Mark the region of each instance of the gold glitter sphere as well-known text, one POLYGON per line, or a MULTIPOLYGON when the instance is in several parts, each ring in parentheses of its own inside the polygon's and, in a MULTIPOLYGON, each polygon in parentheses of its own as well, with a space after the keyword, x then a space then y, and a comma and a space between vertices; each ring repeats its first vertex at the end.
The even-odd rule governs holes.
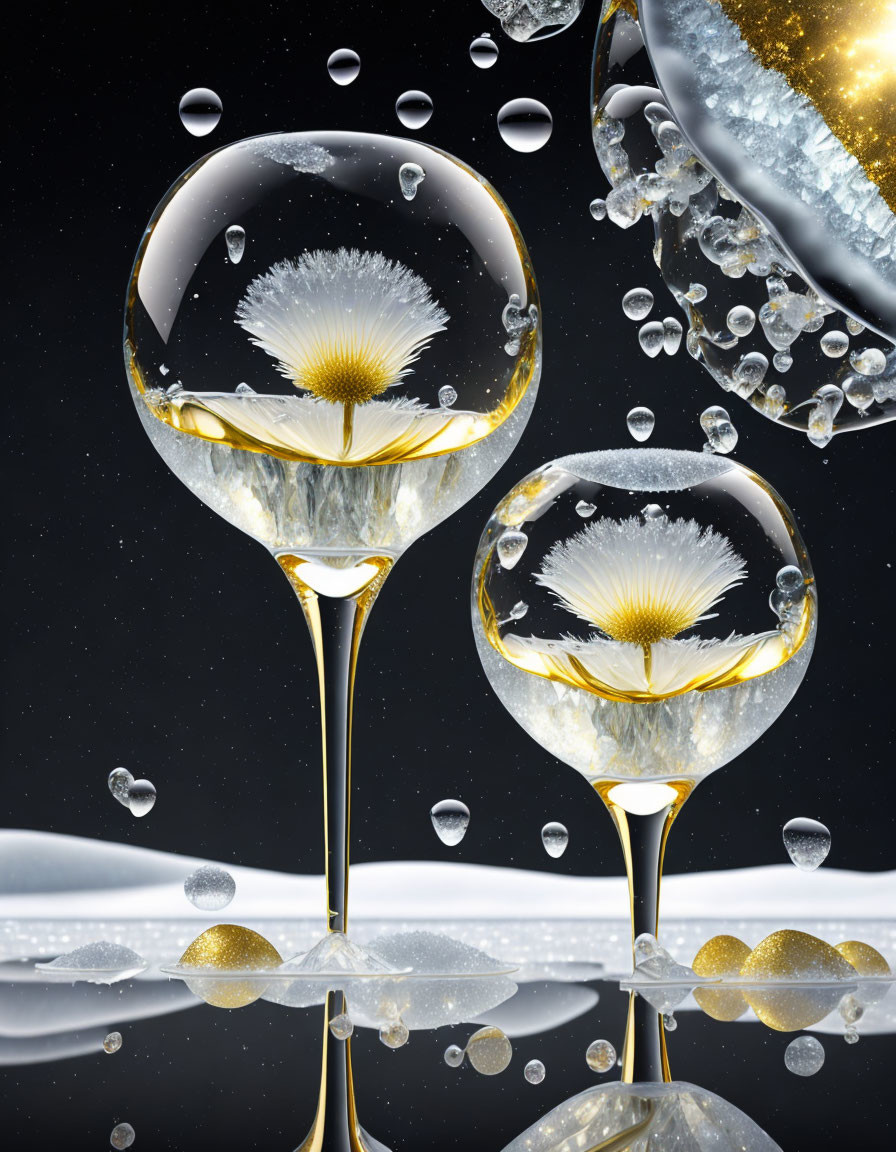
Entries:
POLYGON ((891 968, 885 958, 874 947, 859 941, 846 941, 835 945, 836 951, 862 976, 892 976, 891 968))
MULTIPOLYGON (((751 951, 748 945, 736 937, 728 935, 718 935, 705 942, 696 955, 692 966, 697 975, 706 978, 718 977, 727 978, 737 978, 751 951)), ((744 995, 737 989, 695 988, 694 997, 702 1011, 714 1019, 722 1021, 733 1021, 747 1011, 748 1005, 744 995)))
MULTIPOLYGON (((278 967, 282 964, 282 957, 264 937, 250 929, 233 924, 221 924, 206 930, 190 944, 178 962, 184 968, 248 971, 278 967)), ((212 1006, 231 1009, 246 1006, 259 998, 266 991, 268 984, 263 979, 223 980, 200 976, 186 981, 191 991, 212 1006)))
MULTIPOLYGON (((814 936, 794 930, 780 930, 768 936, 750 953, 741 970, 741 978, 759 983, 794 981, 846 981, 856 977, 856 971, 835 948, 814 936)), ((796 987, 792 985, 778 988, 772 986, 745 989, 744 996, 760 1021, 774 1030, 788 1032, 805 1028, 819 1021, 836 1007, 844 992, 843 987, 796 987)))

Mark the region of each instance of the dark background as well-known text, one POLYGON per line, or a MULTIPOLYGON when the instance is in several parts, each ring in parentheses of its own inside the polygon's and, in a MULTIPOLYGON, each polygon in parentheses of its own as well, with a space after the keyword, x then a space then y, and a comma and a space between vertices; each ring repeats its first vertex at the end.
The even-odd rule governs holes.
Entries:
MULTIPOLYGON (((652 444, 700 448, 699 412, 710 403, 726 403, 741 435, 735 457, 765 475, 792 506, 813 559, 822 603, 817 651, 796 701, 761 741, 695 792, 666 853, 668 872, 782 863, 781 825, 793 815, 815 815, 833 829, 829 866, 873 870, 894 867, 892 761, 893 431, 887 426, 839 437, 822 452, 729 397, 685 354, 649 362, 618 302, 626 289, 643 283, 657 295, 656 315, 677 314, 652 261, 649 223, 624 232, 589 217, 588 201, 607 192, 590 143, 588 90, 596 2, 569 33, 538 45, 514 45, 477 1, 441 3, 189 5, 91 15, 69 4, 12 22, 5 52, 12 94, 5 144, 5 332, 1 347, 8 432, 5 485, 7 676, 3 824, 116 840, 260 867, 315 873, 322 868, 317 693, 309 637, 288 585, 265 551, 207 510, 164 466, 140 428, 126 386, 120 351, 122 309, 131 261, 147 219, 171 181, 205 151, 245 136, 278 129, 344 128, 403 134, 393 103, 405 88, 425 88, 436 111, 419 136, 463 158, 492 182, 510 205, 530 248, 542 297, 546 351, 540 397, 517 452, 484 493, 410 549, 383 590, 366 633, 357 694, 352 860, 450 859, 588 874, 616 874, 622 865, 612 826, 584 780, 543 753, 504 712, 482 676, 469 627, 468 589, 474 548, 487 514, 514 481, 544 461, 567 452, 626 445, 625 412, 644 403, 658 414, 652 444), (495 112, 516 95, 543 99, 555 116, 551 142, 532 156, 510 152, 497 135, 495 112), (118 764, 155 781, 160 799, 148 818, 135 822, 107 795, 105 777, 118 764), (225 112, 213 135, 196 140, 178 123, 179 96, 195 85, 216 90, 225 112), (427 809, 444 796, 461 796, 473 811, 461 849, 444 849, 433 836, 427 809), (345 89, 328 80, 326 56, 343 45, 362 55, 360 79, 345 89), (570 827, 570 850, 556 863, 543 854, 538 830, 550 818, 570 827), (467 45, 483 29, 493 33, 502 54, 489 72, 472 66, 467 45)), ((292 1148, 305 1132, 313 1105, 318 1018, 259 1005, 232 1015, 205 1008, 131 1028, 121 1055, 3 1072, 5 1110, 13 1147, 103 1147, 116 1109, 137 1128, 140 1148, 292 1148)), ((522 1044, 509 1072, 495 1081, 445 1069, 439 1052, 458 1035, 422 1034, 393 1054, 366 1034, 356 1043, 361 1121, 394 1148, 498 1149, 548 1107, 593 1082, 580 1054, 597 1033, 622 1041, 622 997, 607 987, 597 1017, 522 1044), (550 1070, 540 1089, 524 1084, 521 1064, 537 1054, 550 1070)), ((869 1037, 854 1049, 831 1037, 824 1072, 806 1082, 784 1072, 785 1038, 750 1024, 726 1027, 689 1013, 672 1040, 673 1071, 737 1102, 789 1150, 890 1146, 884 1067, 893 1042, 869 1037)))

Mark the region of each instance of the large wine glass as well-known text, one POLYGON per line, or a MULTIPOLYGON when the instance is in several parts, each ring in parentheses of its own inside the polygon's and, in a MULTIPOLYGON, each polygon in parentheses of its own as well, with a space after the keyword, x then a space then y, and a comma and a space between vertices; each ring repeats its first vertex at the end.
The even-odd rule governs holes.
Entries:
MULTIPOLYGON (((771 486, 744 466, 713 454, 657 449, 627 449, 570 456, 547 464, 518 483, 497 507, 480 538, 472 587, 473 624, 479 654, 493 689, 519 724, 549 752, 584 775, 605 803, 620 835, 629 885, 633 944, 643 934, 656 935, 663 851, 671 824, 696 784, 751 745, 783 711, 801 682, 812 651, 816 625, 816 593, 807 554, 789 510, 771 486)), ((659 1013, 632 992, 622 1075, 629 1082, 669 1078, 659 1013)))
MULTIPOLYGON (((260 136, 229 145, 202 158, 178 179, 157 206, 140 245, 129 284, 124 346, 128 378, 139 417, 155 448, 176 475, 212 509, 265 546, 289 578, 311 631, 319 674, 323 744, 327 932, 347 932, 351 717, 357 650, 371 606, 394 563, 412 542, 468 501, 504 463, 523 431, 534 403, 540 370, 541 330, 536 286, 523 240, 503 201, 485 180, 454 157, 419 142, 351 132, 301 132, 260 136)), ((320 1106, 315 1147, 325 1126, 343 1125, 337 1146, 362 1146, 351 1097, 348 1044, 344 1062, 323 1075, 331 1090, 320 1106)), ((324 1023, 325 1051, 343 1051, 329 1037, 324 1023)))

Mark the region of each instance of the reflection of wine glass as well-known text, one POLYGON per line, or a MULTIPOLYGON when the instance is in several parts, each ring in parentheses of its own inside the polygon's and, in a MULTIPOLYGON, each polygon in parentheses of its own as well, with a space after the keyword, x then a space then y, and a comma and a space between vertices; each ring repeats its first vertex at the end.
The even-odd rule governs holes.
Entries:
MULTIPOLYGON (((356 133, 316 132, 261 136, 228 146, 201 159, 175 183, 155 211, 136 257, 128 295, 125 331, 125 359, 138 414, 152 442, 176 475, 215 511, 266 546, 289 578, 308 622, 317 658, 322 707, 328 930, 345 932, 347 900, 351 703, 358 645, 371 605, 396 559, 413 541, 469 500, 507 459, 526 423, 537 391, 541 341, 536 288, 523 240, 504 204, 488 184, 455 158, 417 142, 356 133)), ((342 1083, 350 1095, 350 1065, 342 1083)))
MULTIPOLYGON (((802 679, 812 650, 816 623, 816 597, 807 555, 789 510, 762 478, 729 460, 709 454, 634 448, 567 457, 540 468, 516 485, 495 510, 480 540, 473 580, 473 622, 479 654, 493 687, 512 715, 543 747, 587 777, 606 804, 622 840, 630 892, 633 941, 643 933, 656 934, 662 856, 669 827, 696 783, 750 746, 783 711, 802 679)), ((624 1064, 625 1079, 658 1080, 665 1070, 664 1040, 656 1011, 632 996, 624 1064)))

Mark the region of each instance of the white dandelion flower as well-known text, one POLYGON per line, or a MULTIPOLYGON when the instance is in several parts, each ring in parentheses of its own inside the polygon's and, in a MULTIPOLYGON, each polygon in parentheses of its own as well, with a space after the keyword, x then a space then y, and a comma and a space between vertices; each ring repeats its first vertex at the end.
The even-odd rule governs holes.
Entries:
POLYGON ((620 521, 601 519, 552 549, 535 579, 557 597, 560 606, 599 629, 600 635, 584 641, 568 637, 555 641, 506 635, 502 642, 509 657, 521 667, 619 700, 660 699, 696 689, 707 690, 761 674, 780 664, 786 640, 778 630, 744 636, 733 634, 724 640, 677 637, 711 615, 708 611, 747 577, 746 566, 725 537, 688 519, 642 521, 634 518, 620 521))
POLYGON ((284 260, 253 280, 237 308, 237 323, 251 335, 253 342, 277 361, 278 370, 295 384, 320 399, 346 406, 365 404, 401 381, 437 332, 443 331, 449 315, 432 298, 428 285, 405 266, 378 253, 344 249, 308 251, 295 260, 284 260))

